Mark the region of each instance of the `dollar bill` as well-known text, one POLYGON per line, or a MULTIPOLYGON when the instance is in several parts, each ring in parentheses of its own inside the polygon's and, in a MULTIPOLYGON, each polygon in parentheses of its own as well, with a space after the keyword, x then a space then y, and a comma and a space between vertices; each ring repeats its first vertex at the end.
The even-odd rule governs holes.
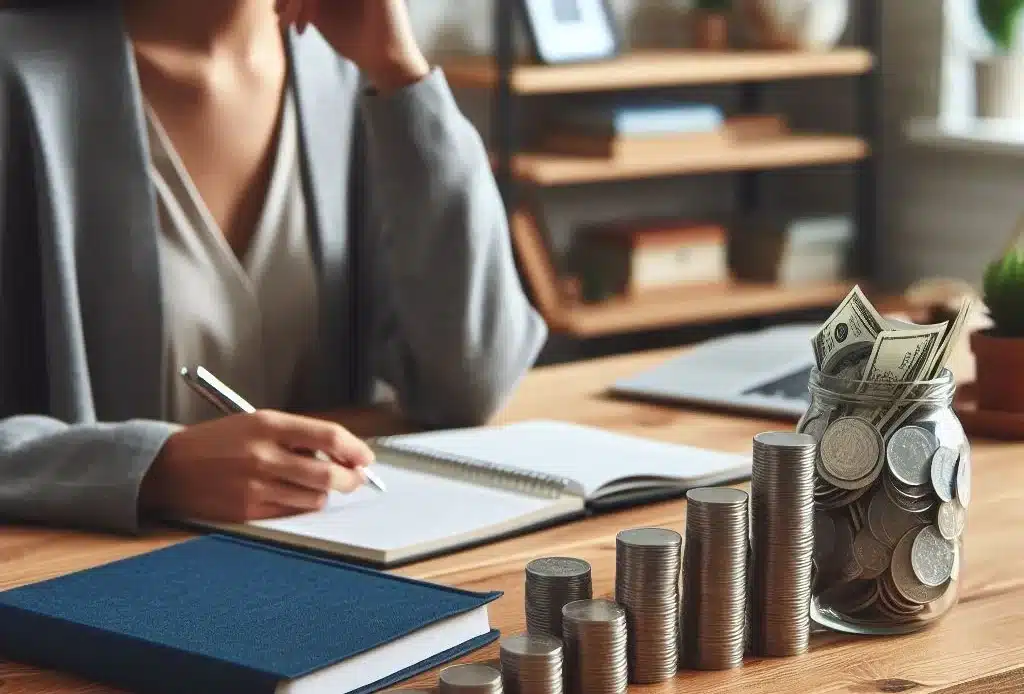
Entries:
POLYGON ((833 375, 870 356, 878 336, 887 329, 888 324, 867 299, 859 287, 855 286, 812 338, 812 346, 817 366, 822 373, 833 375))
MULTIPOLYGON (((897 400, 904 396, 909 383, 918 381, 925 377, 928 369, 934 362, 938 347, 946 331, 947 325, 943 323, 914 329, 892 330, 885 331, 879 335, 866 365, 863 380, 871 383, 871 397, 897 400)), ((883 423, 893 416, 896 405, 879 411, 876 421, 883 423)))

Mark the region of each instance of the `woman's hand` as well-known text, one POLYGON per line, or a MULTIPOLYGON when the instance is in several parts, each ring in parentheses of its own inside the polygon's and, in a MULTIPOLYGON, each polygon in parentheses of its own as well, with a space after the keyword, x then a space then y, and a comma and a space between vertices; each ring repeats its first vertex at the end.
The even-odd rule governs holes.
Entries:
POLYGON ((363 71, 378 90, 390 91, 418 81, 428 74, 430 68, 417 43, 404 0, 276 0, 276 7, 282 26, 295 25, 301 32, 308 25, 314 25, 340 54, 352 61, 363 71))
POLYGON ((254 414, 233 415, 188 427, 170 436, 142 483, 140 502, 143 512, 207 521, 236 522, 293 514, 322 509, 330 490, 353 491, 365 482, 364 467, 372 462, 373 454, 367 445, 338 424, 272 411, 261 411, 254 414), (337 462, 327 462, 297 453, 302 450, 321 451, 337 462))

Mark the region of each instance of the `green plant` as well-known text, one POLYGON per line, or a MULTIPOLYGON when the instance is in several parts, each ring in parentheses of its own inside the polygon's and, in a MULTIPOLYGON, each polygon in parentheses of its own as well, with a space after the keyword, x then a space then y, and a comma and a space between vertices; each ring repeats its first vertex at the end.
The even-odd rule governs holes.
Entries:
POLYGON ((700 10, 719 13, 729 11, 731 7, 731 0, 696 0, 695 8, 700 10))
POLYGON ((1017 30, 1017 24, 1021 17, 1021 12, 1024 8, 1024 0, 977 0, 977 9, 982 23, 988 34, 1001 50, 1008 51, 1012 49, 1017 30))
POLYGON ((1001 257, 989 264, 984 273, 984 300, 994 325, 994 334, 1000 337, 1015 338, 1024 338, 1024 246, 1024 229, 1018 226, 1018 235, 1001 257))

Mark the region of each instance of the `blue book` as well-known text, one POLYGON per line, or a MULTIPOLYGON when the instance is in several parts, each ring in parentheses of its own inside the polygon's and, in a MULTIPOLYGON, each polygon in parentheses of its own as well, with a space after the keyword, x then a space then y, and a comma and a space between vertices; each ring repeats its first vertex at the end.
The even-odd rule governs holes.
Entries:
POLYGON ((489 626, 487 607, 500 593, 473 593, 389 575, 372 570, 240 539, 211 535, 106 565, 0 593, 0 658, 66 673, 129 691, 173 694, 209 692, 220 694, 303 693, 360 694, 380 690, 493 642, 499 634, 489 626))

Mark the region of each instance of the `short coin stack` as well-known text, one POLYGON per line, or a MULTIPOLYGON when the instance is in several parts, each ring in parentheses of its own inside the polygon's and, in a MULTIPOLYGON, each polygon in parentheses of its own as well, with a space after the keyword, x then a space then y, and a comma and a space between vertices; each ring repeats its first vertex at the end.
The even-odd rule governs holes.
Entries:
POLYGON ((525 609, 528 634, 532 635, 545 634, 559 639, 563 637, 562 624, 562 609, 567 603, 590 599, 592 595, 592 571, 589 563, 580 559, 564 557, 547 557, 531 561, 526 567, 525 590, 525 609))
POLYGON ((750 647, 755 655, 775 657, 799 655, 808 648, 812 558, 814 543, 813 513, 814 509, 814 477, 817 443, 810 435, 781 432, 767 432, 755 436, 753 446, 750 516, 751 532, 751 560, 749 581, 750 647))
POLYGON ((612 601, 596 599, 569 603, 563 609, 563 642, 567 688, 570 694, 624 694, 628 688, 627 623, 625 609, 612 601))
POLYGON ((678 634, 679 582, 682 542, 681 536, 675 531, 658 528, 639 528, 620 532, 616 539, 615 600, 625 609, 628 628, 628 655, 630 682, 644 684, 663 682, 673 677, 677 671, 678 653, 678 634))
POLYGON ((500 661, 504 690, 504 694, 563 694, 563 650, 561 640, 548 635, 521 635, 504 638, 500 644, 500 661))
POLYGON ((843 445, 820 447, 819 471, 867 466, 869 456, 878 456, 872 463, 879 473, 843 495, 834 494, 826 483, 819 482, 816 492, 815 586, 818 606, 867 623, 905 624, 919 619, 931 604, 944 599, 959 574, 959 539, 966 525, 966 508, 970 501, 970 445, 945 446, 933 432, 943 430, 926 412, 901 423, 883 448, 881 435, 870 423, 855 430, 843 428, 844 417, 834 420, 823 433, 822 441, 834 440, 843 445))
POLYGON ((452 666, 441 671, 440 678, 440 694, 502 694, 503 690, 501 673, 495 668, 480 664, 465 664, 452 666))
POLYGON ((748 494, 740 490, 728 488, 691 489, 687 494, 686 539, 684 557, 680 648, 683 667, 705 670, 729 669, 742 665, 745 641, 748 535, 748 494))

